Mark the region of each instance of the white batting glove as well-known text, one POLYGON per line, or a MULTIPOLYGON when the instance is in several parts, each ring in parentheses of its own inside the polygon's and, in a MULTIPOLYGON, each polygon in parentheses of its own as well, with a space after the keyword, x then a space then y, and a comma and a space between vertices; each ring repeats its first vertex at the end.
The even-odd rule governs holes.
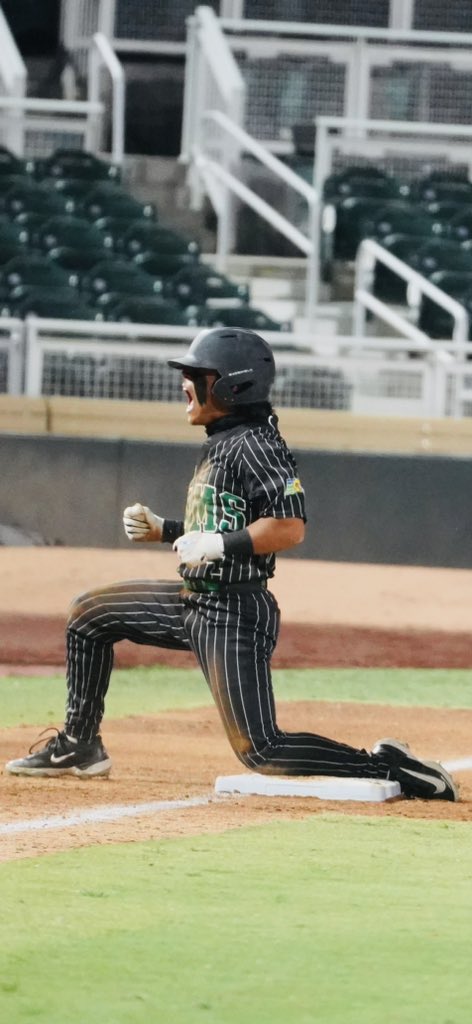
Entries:
POLYGON ((196 567, 204 563, 215 561, 224 558, 223 537, 219 532, 215 534, 192 531, 181 536, 174 543, 173 548, 179 555, 181 562, 185 563, 188 567, 196 567))
POLYGON ((164 519, 158 516, 147 507, 137 503, 132 506, 125 508, 123 515, 123 524, 126 535, 129 540, 135 542, 158 541, 162 540, 162 532, 164 519))

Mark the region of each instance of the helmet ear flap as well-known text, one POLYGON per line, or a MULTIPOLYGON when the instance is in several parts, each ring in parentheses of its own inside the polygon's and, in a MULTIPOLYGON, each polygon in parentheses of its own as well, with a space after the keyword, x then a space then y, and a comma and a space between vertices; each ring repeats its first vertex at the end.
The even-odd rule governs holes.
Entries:
POLYGON ((217 401, 226 406, 231 406, 237 404, 240 395, 254 386, 254 374, 252 370, 241 370, 218 378, 213 385, 212 390, 212 394, 217 401))

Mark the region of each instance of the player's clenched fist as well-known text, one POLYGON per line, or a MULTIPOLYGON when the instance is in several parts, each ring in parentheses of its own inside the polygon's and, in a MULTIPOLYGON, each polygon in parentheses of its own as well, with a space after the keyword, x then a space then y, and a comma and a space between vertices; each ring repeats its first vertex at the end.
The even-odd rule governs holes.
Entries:
POLYGON ((223 537, 221 533, 212 534, 195 531, 181 535, 174 543, 173 548, 178 554, 182 562, 189 567, 195 567, 203 563, 218 560, 224 557, 223 537))
POLYGON ((147 506, 137 503, 132 506, 125 508, 123 515, 123 524, 126 535, 129 540, 136 542, 161 541, 164 519, 152 512, 147 506))

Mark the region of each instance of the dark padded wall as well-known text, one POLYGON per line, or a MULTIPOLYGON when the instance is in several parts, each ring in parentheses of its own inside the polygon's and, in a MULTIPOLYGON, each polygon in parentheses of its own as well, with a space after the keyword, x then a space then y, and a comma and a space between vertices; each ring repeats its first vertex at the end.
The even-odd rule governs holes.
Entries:
MULTIPOLYGON (((308 525, 305 543, 292 551, 291 556, 324 560, 472 568, 472 464, 467 458, 300 451, 295 453, 307 497, 308 525)), ((0 523, 39 533, 47 543, 74 546, 129 547, 120 523, 123 507, 139 499, 162 514, 178 518, 182 516, 187 486, 198 455, 198 446, 134 441, 3 435, 0 439, 0 523)))

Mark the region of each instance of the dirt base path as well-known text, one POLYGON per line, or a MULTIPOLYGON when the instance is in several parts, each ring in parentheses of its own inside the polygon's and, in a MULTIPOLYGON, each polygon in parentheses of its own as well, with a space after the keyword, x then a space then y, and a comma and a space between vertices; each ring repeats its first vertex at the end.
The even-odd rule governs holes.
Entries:
MULTIPOLYGON (((460 803, 397 800, 391 803, 328 802, 307 798, 213 797, 216 776, 243 771, 230 750, 214 708, 105 722, 103 736, 114 763, 110 779, 84 782, 73 779, 29 779, 0 775, 0 861, 82 846, 217 831, 286 818, 302 817, 328 810, 352 814, 456 820, 472 820, 472 772, 456 774, 462 791, 460 803), (83 821, 58 828, 46 827, 50 816, 78 814, 98 808, 102 810, 153 802, 185 801, 183 805, 97 823, 83 821)), ((281 559, 272 587, 281 607, 284 626, 274 666, 367 665, 471 667, 472 572, 316 563, 281 559)), ((172 578, 176 566, 172 555, 66 549, 4 549, 0 549, 0 571, 4 583, 0 595, 0 672, 5 675, 17 671, 40 675, 63 664, 63 631, 67 606, 75 594, 103 582, 134 577, 172 578)), ((309 702, 279 705, 279 725, 288 730, 303 728, 368 749, 383 734, 407 740, 419 755, 448 761, 472 756, 472 712, 398 708, 340 703, 309 702)), ((24 754, 38 734, 35 727, 0 730, 1 762, 24 754)), ((117 646, 117 665, 169 663, 169 653, 123 644, 117 646)), ((183 654, 172 663, 195 665, 192 656, 183 654)))

